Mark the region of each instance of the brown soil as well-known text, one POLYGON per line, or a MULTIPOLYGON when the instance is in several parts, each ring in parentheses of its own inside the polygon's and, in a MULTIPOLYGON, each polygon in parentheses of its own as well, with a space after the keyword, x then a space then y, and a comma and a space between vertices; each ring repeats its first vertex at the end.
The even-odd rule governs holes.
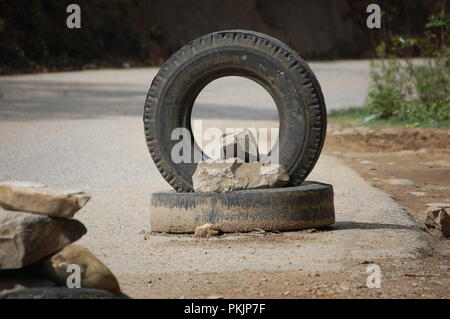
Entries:
POLYGON ((133 297, 138 298, 197 298, 246 298, 269 299, 292 298, 439 298, 450 298, 450 279, 448 275, 450 268, 448 257, 436 256, 429 256, 424 258, 375 261, 369 261, 356 265, 348 265, 351 271, 343 270, 336 272, 319 272, 305 274, 303 270, 293 271, 245 271, 212 273, 192 272, 168 273, 148 275, 128 275, 118 279, 133 286, 133 297), (373 262, 378 263, 383 270, 381 289, 371 289, 366 286, 367 275, 367 264, 373 262), (355 273, 355 268, 360 270, 355 273))
MULTIPOLYGON (((346 128, 331 124, 329 128, 324 152, 340 158, 373 185, 391 195, 393 199, 408 210, 419 225, 423 227, 427 205, 431 203, 450 203, 450 130, 433 128, 393 128, 369 129, 364 127, 346 128), (388 179, 405 179, 413 183, 403 185, 395 185, 388 183, 388 179)), ((391 289, 384 289, 388 297, 414 296, 431 297, 441 296, 446 298, 450 298, 450 284, 449 280, 450 260, 450 239, 436 236, 430 238, 434 249, 434 255, 416 260, 407 261, 400 266, 394 261, 390 261, 393 276, 389 282, 391 289), (433 283, 430 287, 421 287, 420 293, 414 288, 418 281, 433 283), (422 276, 422 270, 430 271, 428 276, 422 276), (401 280, 412 279, 411 286, 401 280)))
MULTIPOLYGON (((450 298, 450 239, 429 235, 428 238, 433 248, 432 253, 414 259, 404 258, 384 258, 379 260, 355 261, 350 260, 343 268, 336 271, 276 270, 267 271, 255 270, 217 272, 201 272, 197 271, 179 272, 169 271, 160 273, 120 274, 118 280, 129 288, 134 298, 312 298, 450 298), (382 269, 382 289, 371 289, 367 287, 367 265, 371 263, 379 264, 382 269)), ((364 128, 343 128, 330 124, 324 153, 338 157, 376 187, 389 194, 412 214, 413 218, 423 227, 426 205, 435 202, 450 202, 450 149, 449 130, 392 128, 375 130, 364 128), (387 183, 387 179, 408 179, 412 184, 404 185, 394 185, 387 183)), ((262 242, 281 241, 289 234, 261 233, 263 234, 249 234, 262 242)), ((298 234, 310 237, 310 231, 306 230, 298 234)), ((231 234, 225 234, 222 239, 226 239, 231 234)), ((203 248, 208 254, 208 244, 203 248)))
POLYGON ((426 205, 430 203, 450 203, 450 129, 414 128, 394 128, 370 129, 362 127, 358 128, 342 128, 334 125, 330 125, 325 147, 325 151, 340 158, 372 184, 388 193, 411 213, 419 224, 424 220, 425 216, 426 205), (393 185, 386 181, 389 179, 405 179, 411 181, 411 185, 393 185))
MULTIPOLYGON (((133 282, 134 297, 171 298, 246 298, 450 298, 450 240, 438 237, 429 236, 435 252, 431 255, 413 259, 387 259, 364 262, 358 265, 348 265, 348 270, 344 269, 336 272, 309 273, 301 270, 293 271, 248 271, 211 273, 189 272, 146 275, 144 279, 142 275, 128 275, 118 279, 128 282, 133 282), (367 277, 366 268, 368 263, 379 263, 383 270, 383 289, 370 289, 365 285, 367 277)), ((330 124, 324 152, 340 158, 375 186, 388 193, 411 213, 419 225, 423 226, 426 204, 436 202, 450 202, 450 142, 449 138, 450 130, 393 128, 373 130, 364 128, 344 129, 330 124), (387 179, 406 179, 411 181, 412 185, 392 185, 386 182, 387 179)), ((265 240, 276 240, 277 234, 261 234, 265 240)))

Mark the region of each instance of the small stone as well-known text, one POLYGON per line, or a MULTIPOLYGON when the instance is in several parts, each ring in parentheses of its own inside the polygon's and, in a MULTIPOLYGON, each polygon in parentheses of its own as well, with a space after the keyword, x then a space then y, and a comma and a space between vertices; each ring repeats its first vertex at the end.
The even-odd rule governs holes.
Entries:
MULTIPOLYGON (((334 136, 339 136, 343 134, 344 133, 340 130, 334 130, 330 133, 334 136)), ((332 152, 335 153, 341 153, 339 152, 332 152)))
POLYGON ((290 293, 290 291, 287 291, 283 293, 283 296, 288 296, 290 293))
POLYGON ((227 163, 210 162, 203 162, 199 163, 195 172, 192 178, 195 192, 215 192, 222 193, 232 191, 248 189, 258 189, 282 187, 289 182, 289 176, 286 170, 282 165, 276 164, 256 162, 252 163, 238 163, 237 158, 227 163))
POLYGON ((388 179, 386 180, 389 184, 394 185, 413 185, 415 184, 411 181, 407 179, 388 179))
POLYGON ((363 164, 367 164, 365 165, 373 164, 373 162, 368 160, 363 160, 358 163, 363 164))
POLYGON ((440 232, 444 237, 450 237, 450 216, 447 211, 443 206, 432 206, 427 209, 426 213, 427 213, 425 220, 425 225, 428 230, 436 230, 440 232))
POLYGON ((81 276, 80 280, 81 288, 93 288, 110 291, 116 293, 120 293, 120 287, 116 278, 108 268, 87 249, 77 245, 69 245, 61 251, 39 263, 38 268, 41 273, 58 282, 62 285, 66 286, 67 277, 72 274, 72 270, 68 272, 68 266, 72 264, 79 265, 81 272, 81 276))
POLYGON ((260 228, 255 228, 253 231, 253 232, 258 234, 262 234, 266 233, 266 231, 260 228))
POLYGON ((206 224, 199 226, 196 227, 194 236, 197 237, 206 237, 208 238, 214 236, 219 236, 220 232, 220 230, 219 226, 220 225, 207 223, 208 224, 206 224))
POLYGON ((428 207, 435 207, 444 209, 449 208, 450 208, 450 203, 429 203, 425 205, 428 207))
POLYGON ((28 182, 2 182, 0 185, 0 207, 9 210, 26 212, 56 217, 70 218, 89 201, 90 196, 83 192, 79 191, 59 190, 60 189, 46 187, 45 185, 28 182))
POLYGON ((83 224, 78 221, 73 219, 53 218, 41 215, 19 212, 7 211, 0 208, 0 269, 15 269, 30 265, 62 249, 80 238, 86 233, 86 229, 83 224))
POLYGON ((417 153, 422 154, 426 153, 429 151, 425 148, 420 148, 422 149, 417 150, 417 153))
POLYGON ((218 295, 210 295, 212 296, 208 296, 207 299, 224 299, 224 296, 218 295))
POLYGON ((258 147, 257 140, 249 129, 241 129, 226 133, 220 138, 221 152, 221 159, 237 158, 246 163, 259 161, 260 157, 258 147))
POLYGON ((417 197, 421 197, 426 196, 426 193, 424 192, 408 192, 408 193, 417 197))

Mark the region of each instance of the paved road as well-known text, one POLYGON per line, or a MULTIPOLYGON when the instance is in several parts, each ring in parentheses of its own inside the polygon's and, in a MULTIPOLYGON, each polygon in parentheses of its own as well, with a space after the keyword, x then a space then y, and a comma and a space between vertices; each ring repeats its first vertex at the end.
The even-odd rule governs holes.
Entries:
MULTIPOLYGON (((312 178, 331 183, 335 186, 337 222, 333 231, 313 234, 293 233, 278 241, 267 243, 260 239, 251 240, 238 236, 226 237, 226 243, 233 243, 230 249, 223 249, 224 241, 197 241, 188 236, 148 236, 150 195, 153 191, 170 189, 154 167, 145 145, 142 122, 142 110, 147 89, 158 69, 141 69, 89 71, 5 77, 0 77, 0 180, 29 180, 47 184, 87 190, 94 198, 77 216, 88 227, 88 234, 79 241, 106 262, 118 276, 127 292, 134 296, 134 290, 140 283, 139 276, 150 273, 177 271, 220 271, 246 269, 269 269, 338 270, 349 260, 365 260, 369 258, 400 257, 413 256, 428 246, 420 238, 420 233, 406 213, 387 196, 367 184, 354 172, 331 156, 322 156, 312 174, 312 178), (206 256, 202 252, 206 246, 211 252, 206 256)), ((364 61, 311 63, 322 85, 329 109, 335 109, 362 104, 367 88, 368 63, 364 61)), ((259 123, 273 123, 273 115, 269 100, 253 86, 228 80, 216 90, 213 86, 201 99, 197 114, 213 121, 219 121, 211 110, 212 104, 234 104, 233 115, 242 117, 239 126, 248 124, 254 114, 258 114, 259 123)), ((228 112, 219 112, 220 116, 226 116, 228 112)))

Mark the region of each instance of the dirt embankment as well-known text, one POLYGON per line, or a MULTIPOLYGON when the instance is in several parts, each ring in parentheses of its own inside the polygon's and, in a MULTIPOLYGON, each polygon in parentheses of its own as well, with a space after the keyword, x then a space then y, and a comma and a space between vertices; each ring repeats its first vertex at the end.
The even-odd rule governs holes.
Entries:
POLYGON ((397 34, 419 35, 423 33, 427 17, 436 10, 436 4, 426 0, 407 1, 399 0, 377 0, 383 12, 383 29, 368 29, 366 23, 368 15, 366 9, 372 0, 292 0, 278 1, 266 0, 230 1, 140 0, 95 1, 79 0, 75 3, 81 7, 81 29, 70 29, 66 27, 66 7, 74 1, 64 0, 28 0, 24 6, 23 1, 5 1, 0 10, 0 73, 39 71, 129 65, 160 64, 183 45, 202 35, 221 30, 238 29, 247 29, 269 34, 280 39, 308 59, 324 59, 372 57, 375 45, 390 32, 397 34))
POLYGON ((328 138, 334 147, 345 147, 355 151, 384 152, 391 152, 407 150, 416 151, 422 149, 426 149, 432 152, 442 149, 448 149, 450 145, 450 129, 418 128, 389 128, 373 129, 365 127, 347 128, 342 128, 331 125, 328 138))
MULTIPOLYGON (((419 224, 423 225, 427 205, 431 203, 450 203, 450 129, 426 128, 390 128, 372 129, 364 127, 345 128, 330 124, 325 150, 342 159, 350 166, 355 169, 367 180, 377 187, 387 192, 397 201, 411 212, 419 224)), ((450 241, 446 247, 450 253, 450 241)))

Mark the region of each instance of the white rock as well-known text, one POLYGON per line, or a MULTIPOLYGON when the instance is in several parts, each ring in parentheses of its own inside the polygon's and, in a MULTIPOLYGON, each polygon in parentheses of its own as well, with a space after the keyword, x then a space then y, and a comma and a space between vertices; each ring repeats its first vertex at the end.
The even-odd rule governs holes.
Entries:
POLYGON ((450 237, 450 216, 446 209, 442 207, 432 206, 427 208, 427 215, 424 223, 427 228, 431 230, 436 230, 440 232, 444 237, 450 237))
POLYGON ((428 207, 434 207, 432 206, 444 209, 449 208, 450 208, 450 203, 429 203, 425 205, 428 207))
POLYGON ((197 237, 206 237, 219 236, 220 232, 220 230, 219 226, 220 225, 207 223, 207 224, 202 225, 195 228, 195 232, 194 236, 197 237))
POLYGON ((9 210, 27 212, 56 217, 70 218, 89 201, 90 196, 81 191, 62 190, 46 187, 45 185, 28 182, 0 182, 0 207, 9 210))
POLYGON ((281 187, 285 185, 289 182, 289 175, 283 166, 278 164, 263 163, 259 162, 247 163, 238 163, 238 159, 234 159, 229 163, 205 162, 199 163, 193 177, 193 187, 196 192, 217 192, 221 193, 238 190, 251 189, 257 189, 281 187))
POLYGON ((422 149, 417 150, 417 153, 423 154, 428 152, 429 151, 425 148, 420 148, 422 149))
POLYGON ((66 285, 67 277, 72 274, 68 270, 68 265, 78 265, 80 268, 80 283, 82 288, 93 288, 107 290, 116 293, 120 293, 120 287, 116 278, 106 265, 104 264, 89 251, 85 248, 77 245, 71 245, 66 247, 61 251, 39 263, 37 268, 41 273, 50 278, 51 278, 62 285, 66 285))
POLYGON ((413 185, 415 184, 411 181, 407 179, 387 179, 386 182, 392 185, 413 185))
POLYGON ((86 232, 86 228, 78 221, 73 219, 53 218, 45 216, 21 212, 6 211, 0 208, 0 269, 15 269, 30 265, 62 249, 68 245, 82 237, 86 232))
POLYGON ((417 197, 422 197, 426 195, 426 193, 424 192, 408 192, 408 193, 417 197))

